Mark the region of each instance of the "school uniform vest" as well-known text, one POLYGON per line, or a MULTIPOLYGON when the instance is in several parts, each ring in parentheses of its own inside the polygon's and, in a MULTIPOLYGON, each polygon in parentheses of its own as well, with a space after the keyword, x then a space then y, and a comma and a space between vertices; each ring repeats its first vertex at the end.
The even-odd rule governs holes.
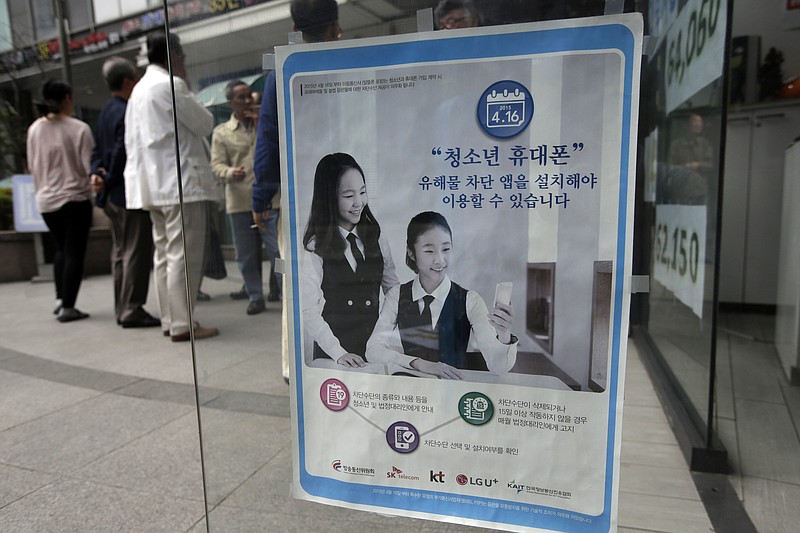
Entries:
POLYGON ((470 322, 467 316, 466 304, 467 290, 451 282, 451 287, 436 325, 432 330, 430 323, 423 323, 419 306, 412 298, 412 281, 402 285, 399 294, 397 323, 404 354, 434 362, 442 362, 457 368, 463 369, 467 367, 466 354, 471 328, 470 322))
MULTIPOLYGON (((375 250, 367 248, 368 244, 362 240, 365 247, 365 259, 354 272, 344 256, 344 251, 340 257, 323 259, 323 272, 321 288, 325 299, 322 317, 345 350, 365 358, 366 344, 378 319, 379 295, 383 274, 383 257, 379 247, 375 244, 375 250)), ((315 343, 313 355, 314 359, 331 357, 315 343)))

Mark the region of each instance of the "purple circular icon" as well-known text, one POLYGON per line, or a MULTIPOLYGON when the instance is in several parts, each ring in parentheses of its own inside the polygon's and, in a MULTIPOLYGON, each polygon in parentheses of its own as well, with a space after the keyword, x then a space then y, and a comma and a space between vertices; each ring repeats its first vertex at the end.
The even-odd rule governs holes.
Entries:
POLYGON ((386 436, 387 442, 392 449, 399 453, 410 453, 417 449, 419 442, 419 433, 413 425, 407 422, 399 421, 392 424, 386 432, 386 436))
POLYGON ((323 404, 329 409, 333 411, 340 411, 344 409, 348 406, 350 397, 349 391, 344 383, 334 378, 330 378, 323 382, 320 391, 320 397, 323 404))

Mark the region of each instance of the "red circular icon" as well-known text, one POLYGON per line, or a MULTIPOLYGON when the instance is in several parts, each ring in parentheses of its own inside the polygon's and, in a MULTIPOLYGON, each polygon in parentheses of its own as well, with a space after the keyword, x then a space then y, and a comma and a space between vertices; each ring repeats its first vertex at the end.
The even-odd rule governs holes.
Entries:
POLYGON ((468 478, 467 476, 463 474, 459 474, 458 476, 457 474, 456 480, 459 485, 466 485, 468 482, 468 478))
POLYGON ((344 383, 335 378, 331 378, 324 381, 320 389, 320 399, 325 406, 332 411, 340 411, 344 409, 348 406, 350 397, 348 390, 344 383))

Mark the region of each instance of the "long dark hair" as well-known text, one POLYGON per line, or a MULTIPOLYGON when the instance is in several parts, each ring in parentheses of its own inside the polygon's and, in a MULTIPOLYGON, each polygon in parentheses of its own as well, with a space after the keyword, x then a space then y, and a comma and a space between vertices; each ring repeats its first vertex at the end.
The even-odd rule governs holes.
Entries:
MULTIPOLYGON (((345 243, 338 229, 337 221, 338 207, 338 187, 341 176, 348 170, 356 169, 364 180, 364 172, 353 157, 344 153, 333 153, 325 156, 320 160, 316 168, 312 201, 310 213, 303 239, 304 248, 310 251, 309 244, 314 239, 314 252, 324 259, 341 256, 345 248, 345 243)), ((357 225, 359 238, 364 242, 367 257, 380 252, 377 243, 381 228, 366 204, 362 211, 360 220, 357 225)))
POLYGON ((46 116, 50 113, 58 113, 61 111, 64 101, 67 97, 72 95, 72 89, 69 84, 61 80, 51 80, 46 81, 43 85, 41 91, 42 101, 36 103, 36 107, 41 115, 46 116))
POLYGON ((416 241, 422 234, 435 227, 439 227, 447 232, 450 236, 452 241, 452 231, 445 217, 437 212, 427 211, 418 214, 413 217, 409 223, 407 230, 407 248, 405 260, 406 265, 416 273, 419 272, 415 259, 412 259, 409 252, 413 252, 416 241))

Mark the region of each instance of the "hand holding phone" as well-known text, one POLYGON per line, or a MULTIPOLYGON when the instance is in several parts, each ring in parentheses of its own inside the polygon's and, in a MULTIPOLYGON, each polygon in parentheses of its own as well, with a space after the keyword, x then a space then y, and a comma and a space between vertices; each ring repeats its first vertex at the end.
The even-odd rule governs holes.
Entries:
POLYGON ((511 305, 513 282, 502 282, 497 284, 496 289, 493 309, 489 312, 489 319, 497 333, 498 340, 505 344, 511 343, 511 330, 514 321, 513 310, 511 305))
POLYGON ((513 286, 513 282, 501 282, 497 284, 496 289, 494 301, 495 306, 500 303, 507 305, 511 305, 512 292, 513 286))

